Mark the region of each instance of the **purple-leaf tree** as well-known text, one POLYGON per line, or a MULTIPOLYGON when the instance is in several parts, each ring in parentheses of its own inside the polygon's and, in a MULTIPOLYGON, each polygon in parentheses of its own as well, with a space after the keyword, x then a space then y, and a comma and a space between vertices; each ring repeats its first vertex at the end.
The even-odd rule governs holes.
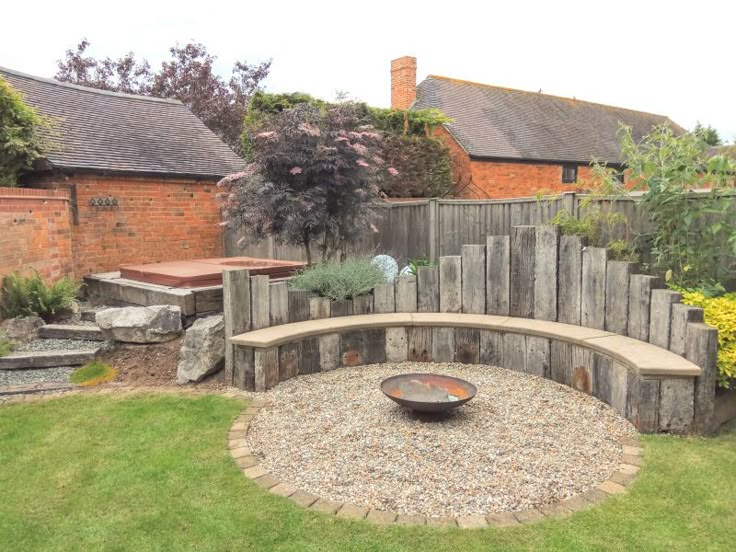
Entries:
POLYGON ((86 53, 90 43, 84 38, 74 50, 67 50, 64 59, 58 61, 58 70, 54 78, 58 80, 105 90, 177 99, 186 105, 209 128, 236 151, 241 152, 240 136, 249 98, 268 74, 271 61, 251 65, 245 62, 235 62, 230 80, 226 81, 216 73, 213 68, 216 57, 209 54, 203 44, 189 43, 182 47, 176 46, 170 48, 171 60, 164 62, 158 72, 153 71, 145 59, 138 61, 132 51, 119 59, 106 58, 97 60, 86 53))
POLYGON ((244 172, 227 177, 219 183, 221 204, 226 225, 243 233, 242 241, 256 241, 272 236, 278 243, 303 246, 310 264, 316 249, 323 261, 338 255, 345 257, 347 244, 366 231, 374 230, 375 202, 379 200, 379 184, 384 175, 396 172, 391 168, 384 168, 384 162, 380 155, 382 135, 371 127, 360 124, 360 114, 354 104, 347 102, 323 107, 303 104, 271 117, 254 138, 253 161, 244 172))

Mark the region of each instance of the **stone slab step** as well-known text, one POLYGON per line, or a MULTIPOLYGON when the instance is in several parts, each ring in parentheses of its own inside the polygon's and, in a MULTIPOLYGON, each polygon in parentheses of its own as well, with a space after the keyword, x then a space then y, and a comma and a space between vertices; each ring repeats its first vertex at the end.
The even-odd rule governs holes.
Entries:
POLYGON ((48 368, 64 366, 77 366, 85 364, 95 359, 98 349, 82 349, 80 350, 64 350, 42 351, 15 352, 0 358, 0 370, 29 369, 48 368))
POLYGON ((7 395, 17 395, 26 394, 47 393, 57 391, 65 391, 73 389, 72 384, 61 382, 41 382, 41 383, 18 385, 12 386, 0 387, 0 396, 7 395))
POLYGON ((39 337, 43 338, 52 339, 88 340, 95 341, 105 341, 102 332, 97 326, 88 326, 61 324, 48 324, 39 328, 39 337))

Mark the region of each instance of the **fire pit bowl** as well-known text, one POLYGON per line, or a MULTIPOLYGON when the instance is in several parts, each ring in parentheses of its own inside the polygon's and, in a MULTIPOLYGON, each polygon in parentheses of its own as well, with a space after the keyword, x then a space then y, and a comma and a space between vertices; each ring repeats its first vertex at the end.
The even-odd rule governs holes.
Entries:
POLYGON ((461 406, 473 398, 478 390, 474 385, 464 380, 454 377, 425 373, 410 373, 390 377, 382 381, 380 385, 382 392, 393 401, 414 411, 435 413, 442 412, 461 406))

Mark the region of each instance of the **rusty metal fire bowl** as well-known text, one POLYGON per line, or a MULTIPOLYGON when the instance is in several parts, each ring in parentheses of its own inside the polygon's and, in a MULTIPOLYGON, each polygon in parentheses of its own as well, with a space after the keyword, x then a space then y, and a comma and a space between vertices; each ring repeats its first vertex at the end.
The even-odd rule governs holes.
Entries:
POLYGON ((419 412, 435 413, 444 412, 462 405, 471 400, 477 394, 477 388, 472 384, 462 379, 448 376, 426 373, 410 373, 390 377, 382 381, 380 385, 382 392, 388 397, 400 405, 419 412))

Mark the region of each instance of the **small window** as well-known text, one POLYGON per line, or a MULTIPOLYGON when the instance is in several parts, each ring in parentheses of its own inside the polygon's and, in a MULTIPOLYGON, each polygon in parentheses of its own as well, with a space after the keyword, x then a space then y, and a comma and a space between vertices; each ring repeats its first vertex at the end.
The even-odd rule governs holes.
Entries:
POLYGON ((568 183, 566 184, 576 183, 577 179, 577 165, 562 165, 562 183, 568 183))

